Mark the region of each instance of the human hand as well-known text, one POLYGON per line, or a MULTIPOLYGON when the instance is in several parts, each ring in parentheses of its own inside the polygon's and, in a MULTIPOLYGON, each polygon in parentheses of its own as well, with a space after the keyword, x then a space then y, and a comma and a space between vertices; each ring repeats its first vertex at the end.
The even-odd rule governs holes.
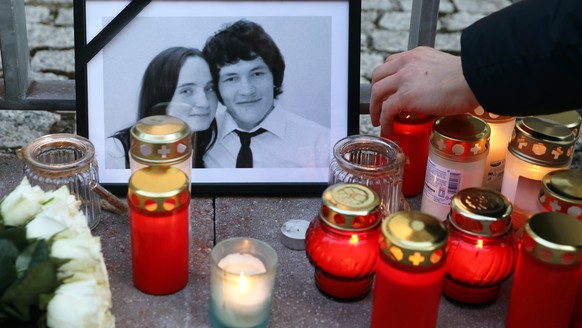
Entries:
POLYGON ((372 77, 370 108, 371 121, 374 126, 381 125, 382 135, 389 135, 392 130, 392 123, 395 116, 402 111, 440 116, 460 114, 471 111, 479 105, 464 77, 460 57, 451 55, 428 47, 421 46, 406 52, 390 55, 385 63, 375 68, 372 77))

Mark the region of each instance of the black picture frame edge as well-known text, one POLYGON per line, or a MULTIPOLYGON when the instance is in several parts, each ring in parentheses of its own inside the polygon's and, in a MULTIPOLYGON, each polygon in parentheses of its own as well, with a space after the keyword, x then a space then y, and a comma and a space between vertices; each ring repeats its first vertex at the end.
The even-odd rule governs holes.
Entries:
MULTIPOLYGON (((347 135, 359 134, 359 99, 360 85, 359 81, 361 22, 361 1, 346 0, 348 4, 349 19, 348 26, 348 53, 347 126, 347 135)), ((87 65, 89 61, 87 57, 86 22, 86 0, 74 0, 74 26, 76 85, 76 104, 77 108, 76 119, 77 134, 84 137, 89 138, 89 131, 87 93, 87 65)), ((214 184, 198 183, 192 183, 192 194, 199 195, 280 195, 320 195, 328 185, 327 183, 218 183, 214 184)), ((117 196, 124 196, 127 192, 127 184, 105 183, 101 185, 117 196)), ((112 33, 117 33, 116 29, 122 29, 126 22, 121 26, 111 29, 112 33)), ((106 41, 101 43, 103 47, 112 37, 105 36, 106 41)), ((132 0, 130 3, 139 0, 132 0)))

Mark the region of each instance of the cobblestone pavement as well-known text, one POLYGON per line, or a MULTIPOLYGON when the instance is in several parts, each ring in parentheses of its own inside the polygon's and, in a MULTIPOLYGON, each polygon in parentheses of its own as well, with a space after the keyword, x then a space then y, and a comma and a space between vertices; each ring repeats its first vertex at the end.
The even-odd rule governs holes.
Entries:
MULTIPOLYGON (((28 39, 31 55, 32 79, 75 79, 73 0, 25 0, 28 34, 28 39)), ((408 38, 412 0, 363 0, 362 5, 360 83, 369 82, 373 68, 383 62, 389 54, 406 50, 408 38)), ((438 28, 435 44, 435 48, 455 54, 459 53, 459 42, 461 30, 480 18, 510 4, 511 0, 440 0, 438 28)), ((30 113, 9 113, 0 110, 0 131, 6 131, 0 134, 0 148, 9 148, 16 147, 18 143, 28 144, 27 138, 17 136, 26 134, 26 130, 8 131, 13 124, 22 121, 34 122, 42 120, 30 120, 30 113), (7 133, 12 135, 8 146, 2 136, 7 133)), ((371 127, 367 114, 360 117, 361 133, 378 134, 378 129, 371 127)), ((33 134, 30 138, 35 138, 34 133, 41 135, 50 132, 50 125, 31 129, 33 134)), ((54 124, 59 118, 48 112, 42 121, 46 124, 54 124)), ((2 74, 0 61, 0 75, 2 74)))

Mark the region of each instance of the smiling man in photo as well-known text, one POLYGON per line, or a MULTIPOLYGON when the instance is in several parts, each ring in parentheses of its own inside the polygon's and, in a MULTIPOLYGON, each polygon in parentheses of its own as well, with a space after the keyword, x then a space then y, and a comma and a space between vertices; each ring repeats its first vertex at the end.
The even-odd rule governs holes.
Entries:
POLYGON ((285 63, 282 55, 276 44, 260 25, 246 20, 240 20, 219 31, 206 42, 203 52, 210 65, 219 100, 227 108, 223 116, 217 116, 218 124, 218 136, 216 144, 204 157, 205 167, 216 168, 273 168, 328 167, 330 151, 329 129, 317 123, 285 110, 277 100, 282 91, 285 63))

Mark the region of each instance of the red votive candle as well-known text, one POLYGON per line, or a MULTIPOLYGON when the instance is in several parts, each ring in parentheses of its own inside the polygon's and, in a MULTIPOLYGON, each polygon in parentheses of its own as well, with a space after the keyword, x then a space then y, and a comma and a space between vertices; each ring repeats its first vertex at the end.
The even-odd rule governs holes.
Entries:
MULTIPOLYGON (((582 279, 579 284, 579 289, 576 303, 575 304, 574 309, 571 320, 570 327, 573 328, 582 328, 582 279)), ((581 274, 582 276, 582 271, 581 274)))
POLYGON ((458 192, 451 201, 451 210, 447 221, 450 234, 447 258, 447 267, 443 289, 445 295, 459 302, 474 304, 481 304, 495 300, 499 294, 501 283, 510 277, 514 270, 517 253, 516 243, 511 228, 511 217, 512 207, 508 198, 493 189, 485 188, 467 188, 458 192))
POLYGON ((509 306, 506 323, 506 327, 568 327, 572 314, 581 276, 582 222, 566 214, 554 212, 546 212, 533 215, 526 224, 523 238, 519 252, 509 302, 509 306))
POLYGON ((405 111, 394 117, 393 129, 390 135, 380 135, 395 142, 399 145, 407 159, 404 168, 403 174, 402 191, 403 195, 407 197, 419 194, 423 191, 428 154, 430 134, 435 116, 418 113, 410 113, 405 111))
POLYGON ((375 328, 386 327, 435 327, 437 319, 445 267, 445 258, 448 234, 447 229, 441 221, 430 215, 421 212, 413 211, 407 212, 401 211, 391 215, 384 220, 381 226, 380 251, 376 269, 376 277, 374 286, 371 322, 371 327, 375 328))
POLYGON ((135 287, 145 293, 157 295, 164 295, 173 293, 182 289, 188 283, 189 205, 190 199, 188 178, 181 170, 171 167, 147 167, 137 171, 129 178, 129 188, 127 197, 130 210, 130 228, 131 238, 133 279, 135 287))
POLYGON ((318 216, 312 220, 306 233, 305 246, 307 257, 315 269, 315 284, 319 290, 330 297, 342 300, 351 300, 361 298, 370 292, 373 281, 375 264, 378 254, 378 247, 379 225, 381 220, 380 209, 380 199, 377 193, 365 186, 357 184, 335 184, 327 188, 322 194, 322 206, 318 216))

